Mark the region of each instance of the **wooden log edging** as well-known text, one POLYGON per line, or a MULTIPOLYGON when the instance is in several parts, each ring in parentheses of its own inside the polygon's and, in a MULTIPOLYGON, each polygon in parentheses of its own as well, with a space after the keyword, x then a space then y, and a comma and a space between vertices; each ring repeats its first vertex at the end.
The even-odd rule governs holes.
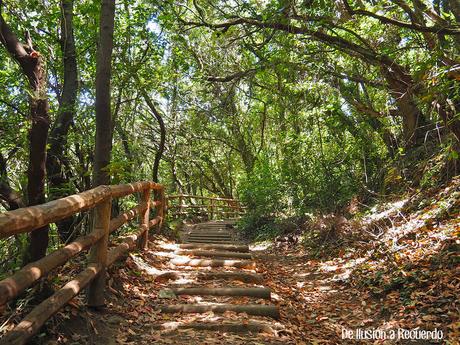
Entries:
POLYGON ((263 280, 263 276, 259 274, 242 272, 207 272, 205 273, 198 273, 196 277, 200 280, 210 280, 214 279, 233 280, 241 281, 247 283, 251 283, 260 284, 263 280))
POLYGON ((188 288, 173 288, 169 289, 176 295, 193 295, 228 296, 245 296, 250 297, 261 298, 271 300, 271 290, 268 288, 252 288, 248 287, 242 288, 216 288, 194 287, 188 288))
POLYGON ((231 304, 177 304, 175 305, 164 305, 160 307, 160 311, 164 313, 205 313, 211 311, 215 313, 224 313, 227 311, 232 311, 238 313, 245 313, 249 315, 262 316, 266 316, 271 317, 275 319, 280 319, 280 314, 278 309, 275 305, 252 304, 243 305, 231 304))
POLYGON ((255 269, 255 262, 247 260, 223 260, 201 259, 179 258, 170 261, 173 265, 178 266, 206 267, 233 267, 240 268, 255 269))
POLYGON ((274 334, 279 331, 285 328, 281 325, 277 324, 273 325, 273 324, 259 322, 250 320, 246 323, 240 322, 209 322, 203 323, 199 322, 185 323, 179 323, 175 322, 171 323, 166 323, 158 325, 153 325, 152 328, 158 330, 170 331, 174 331, 178 329, 191 329, 209 331, 213 331, 237 333, 245 333, 249 332, 254 333, 261 333, 259 332, 274 334))
POLYGON ((209 239, 203 239, 199 238, 201 239, 185 239, 186 243, 190 243, 209 244, 227 244, 231 245, 236 243, 236 241, 219 240, 209 239))
POLYGON ((198 243, 184 243, 179 245, 179 248, 184 249, 202 249, 204 250, 208 249, 223 250, 239 252, 249 252, 249 246, 245 245, 229 244, 218 244, 202 243, 196 242, 198 243))
POLYGON ((251 254, 250 253, 246 253, 217 251, 195 250, 179 250, 175 252, 175 253, 179 255, 194 256, 211 257, 232 258, 251 259, 253 258, 251 254))
POLYGON ((202 232, 193 232, 195 233, 190 233, 186 235, 190 238, 197 238, 216 239, 232 239, 232 236, 234 235, 227 233, 217 234, 213 234, 202 232))
POLYGON ((188 273, 182 272, 169 271, 161 274, 155 277, 155 280, 178 280, 184 278, 195 278, 199 280, 229 280, 240 281, 246 283, 261 284, 263 281, 263 276, 259 274, 247 272, 192 272, 188 273))

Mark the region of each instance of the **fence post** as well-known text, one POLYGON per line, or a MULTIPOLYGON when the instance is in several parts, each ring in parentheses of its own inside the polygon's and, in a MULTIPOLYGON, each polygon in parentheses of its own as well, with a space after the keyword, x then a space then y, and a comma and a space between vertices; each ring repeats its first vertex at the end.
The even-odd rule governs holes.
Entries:
POLYGON ((142 204, 146 206, 144 210, 139 214, 139 229, 143 232, 140 237, 138 243, 138 248, 142 250, 147 248, 148 239, 149 225, 150 203, 150 196, 151 192, 150 187, 145 189, 142 193, 142 204))
POLYGON ((109 230, 111 215, 111 205, 112 199, 110 195, 106 200, 103 201, 95 207, 94 218, 94 231, 103 232, 104 234, 99 241, 94 244, 91 248, 88 261, 91 263, 96 263, 103 266, 102 270, 90 284, 88 288, 88 306, 93 307, 100 307, 105 305, 105 300, 104 296, 106 281, 106 272, 108 248, 108 242, 109 230))

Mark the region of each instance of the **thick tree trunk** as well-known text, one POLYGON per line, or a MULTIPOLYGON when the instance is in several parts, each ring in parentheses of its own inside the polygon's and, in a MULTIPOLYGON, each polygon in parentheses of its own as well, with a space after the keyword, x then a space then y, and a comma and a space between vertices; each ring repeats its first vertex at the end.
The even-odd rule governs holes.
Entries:
MULTIPOLYGON (((65 172, 65 164, 67 148, 67 136, 74 117, 78 85, 77 66, 75 44, 73 29, 73 12, 74 0, 61 0, 61 49, 63 56, 63 65, 64 69, 63 86, 61 101, 57 118, 50 133, 48 156, 46 161, 50 193, 49 199, 57 199, 67 195, 72 194, 73 190, 68 190, 69 182, 68 176, 65 172)), ((72 227, 75 217, 71 217, 57 223, 58 232, 62 241, 68 241, 72 232, 72 227)))
MULTIPOLYGON (((363 103, 358 96, 352 94, 338 78, 334 83, 344 99, 355 109, 357 113, 364 115, 364 121, 370 125, 373 130, 379 134, 386 146, 390 157, 394 158, 398 146, 396 139, 390 131, 380 122, 379 118, 384 118, 385 114, 378 112, 369 105, 363 103)), ((341 121, 349 130, 352 135, 356 137, 360 135, 358 129, 348 116, 342 113, 339 113, 341 121)), ((367 95, 367 91, 365 91, 368 102, 371 103, 369 96, 367 95)), ((365 90, 365 86, 361 84, 362 88, 365 90)))
POLYGON ((415 90, 415 85, 410 74, 405 71, 403 67, 396 65, 390 70, 387 66, 382 66, 381 70, 389 86, 389 92, 393 99, 397 108, 397 112, 395 115, 402 117, 403 121, 403 133, 405 144, 408 147, 416 146, 422 144, 426 133, 430 128, 427 127, 428 123, 416 103, 414 94, 415 90))
POLYGON ((96 128, 95 151, 93 179, 93 186, 106 185, 110 184, 110 176, 107 168, 109 165, 111 156, 112 142, 111 99, 111 91, 110 87, 111 71, 112 67, 111 63, 113 47, 114 18, 115 8, 115 0, 103 0, 101 5, 100 26, 100 32, 97 55, 96 78, 96 100, 95 104, 96 116, 96 128))
MULTIPOLYGON (((389 92, 394 99, 398 108, 399 116, 403 117, 404 125, 404 135, 407 146, 413 146, 420 143, 420 139, 424 137, 423 133, 426 128, 422 128, 428 123, 416 104, 415 97, 416 92, 414 83, 411 76, 402 65, 398 65, 391 57, 379 53, 369 48, 369 45, 360 45, 336 35, 330 35, 321 30, 315 31, 307 26, 300 26, 292 25, 288 22, 285 23, 269 21, 265 22, 257 19, 249 18, 238 18, 240 19, 214 24, 207 23, 207 26, 214 29, 228 28, 232 26, 245 24, 261 28, 269 28, 297 35, 308 35, 313 39, 335 48, 350 56, 380 67, 381 71, 389 85, 389 92)), ((244 157, 246 168, 248 168, 248 157, 244 157)), ((194 23, 196 26, 201 24, 194 23)))
MULTIPOLYGON (((37 94, 42 95, 35 99, 31 99, 31 111, 32 125, 29 134, 29 152, 28 185, 28 206, 41 204, 46 202, 45 195, 46 155, 46 149, 49 125, 48 108, 48 103, 46 97, 46 78, 42 74, 37 94)), ((33 262, 45 256, 48 245, 48 237, 49 225, 43 227, 35 230, 30 233, 30 242, 28 250, 26 254, 25 263, 33 262)), ((39 73, 45 73, 44 68, 44 62, 40 61, 37 66, 39 73)))
MULTIPOLYGON (((115 0, 102 0, 100 13, 99 34, 96 67, 96 99, 95 103, 96 117, 96 132, 94 158, 93 187, 110 184, 110 173, 108 170, 111 158, 112 138, 111 93, 110 81, 111 79, 113 44, 115 9, 115 0)), ((92 281, 88 291, 88 305, 92 307, 101 307, 105 304, 103 292, 106 281, 106 275, 107 257, 106 253, 107 247, 108 234, 105 234, 98 244, 91 249, 89 258, 89 262, 101 264, 102 268, 96 278, 92 281)), ((99 228, 105 228, 106 223, 110 221, 110 200, 105 204, 101 204, 95 209, 93 226, 93 230, 99 228)))
MULTIPOLYGON (((29 206, 45 203, 46 148, 48 135, 49 123, 47 92, 47 81, 44 57, 38 52, 33 49, 32 43, 30 37, 27 37, 27 46, 21 44, 14 33, 10 29, 0 14, 0 41, 5 47, 10 54, 21 67, 24 74, 27 77, 31 91, 30 96, 30 109, 31 127, 29 133, 29 162, 27 174, 28 180, 27 193, 29 206)), ((36 261, 45 255, 48 244, 48 233, 49 227, 46 226, 42 228, 34 230, 30 235, 30 242, 28 250, 25 257, 25 262, 36 261)))

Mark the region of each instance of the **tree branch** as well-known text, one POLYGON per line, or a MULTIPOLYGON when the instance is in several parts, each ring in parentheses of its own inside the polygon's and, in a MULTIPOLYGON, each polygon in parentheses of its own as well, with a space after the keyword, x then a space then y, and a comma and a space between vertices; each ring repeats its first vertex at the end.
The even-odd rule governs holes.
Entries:
POLYGON ((17 61, 21 60, 28 56, 28 53, 17 37, 11 30, 4 20, 2 15, 0 13, 0 42, 5 46, 7 50, 13 58, 17 61))
POLYGON ((245 71, 240 71, 223 77, 213 76, 206 76, 205 79, 206 81, 215 82, 227 82, 231 81, 235 79, 240 79, 258 70, 255 68, 253 68, 245 71))
POLYGON ((164 122, 161 115, 156 108, 154 104, 148 95, 145 89, 141 85, 140 90, 141 94, 157 121, 160 128, 160 140, 159 144, 158 149, 155 156, 153 168, 153 174, 152 172, 154 182, 158 182, 158 172, 160 163, 164 150, 165 146, 166 134, 166 130, 164 122))
POLYGON ((211 28, 209 29, 227 29, 230 27, 240 25, 252 25, 260 28, 273 29, 299 35, 308 35, 320 41, 340 49, 351 56, 358 56, 372 64, 383 65, 390 67, 394 67, 394 61, 387 56, 374 52, 368 47, 364 47, 352 42, 346 40, 338 36, 333 36, 320 31, 312 30, 306 27, 298 26, 277 22, 267 22, 252 18, 237 18, 235 19, 218 23, 199 22, 189 21, 181 21, 186 25, 192 25, 211 28))
POLYGON ((409 23, 405 22, 379 15, 370 11, 359 9, 356 10, 351 8, 351 7, 347 0, 342 0, 347 11, 352 15, 358 15, 371 17, 380 21, 381 23, 394 25, 400 27, 417 31, 422 32, 426 32, 438 34, 449 35, 460 35, 460 28, 456 27, 439 26, 439 25, 430 26, 426 26, 420 25, 416 23, 409 23))
POLYGON ((0 103, 2 103, 16 111, 17 113, 26 118, 28 115, 21 111, 18 107, 13 104, 12 104, 5 100, 1 99, 0 98, 0 103))

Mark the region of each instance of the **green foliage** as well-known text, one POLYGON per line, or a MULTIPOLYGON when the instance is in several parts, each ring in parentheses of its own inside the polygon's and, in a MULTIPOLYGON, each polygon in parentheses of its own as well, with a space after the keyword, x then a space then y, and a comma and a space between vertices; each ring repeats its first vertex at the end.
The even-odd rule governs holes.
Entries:
POLYGON ((239 221, 239 226, 244 236, 251 240, 258 241, 272 240, 278 236, 282 233, 280 228, 277 224, 275 218, 266 216, 261 216, 254 213, 249 213, 239 221))
MULTIPOLYGON (((398 191, 410 184, 428 187, 457 174, 458 149, 439 128, 451 128, 459 119, 459 101, 458 74, 452 65, 459 51, 459 40, 453 35, 428 35, 362 15, 350 16, 338 1, 324 0, 305 6, 301 3, 281 1, 208 2, 187 0, 158 2, 123 0, 117 2, 112 87, 113 131, 112 161, 109 168, 113 184, 151 179, 153 162, 159 143, 159 126, 140 94, 140 88, 146 91, 159 110, 166 126, 166 145, 160 168, 160 182, 166 185, 167 192, 237 197, 250 209, 244 225, 253 236, 273 236, 279 232, 276 219, 337 210, 344 207, 353 196, 360 193, 398 191), (411 147, 407 136, 408 118, 417 111, 424 116, 428 130, 419 134, 418 147, 411 147), (238 16, 268 25, 245 24, 214 28, 210 24, 225 22, 238 16), (436 155, 440 148, 442 158, 430 160, 421 171, 418 163, 436 155)), ((77 106, 70 132, 66 138, 63 172, 68 182, 50 194, 64 195, 89 189, 94 158, 96 47, 100 8, 96 1, 75 1, 74 28, 79 81, 77 106)), ((27 82, 17 65, 2 46, 0 52, 0 153, 7 158, 6 181, 23 195, 27 185, 29 112, 27 82)), ((4 5, 2 14, 19 38, 30 30, 34 46, 47 61, 50 111, 53 122, 58 114, 64 83, 64 66, 59 37, 60 6, 58 1, 20 3, 13 0, 4 5)), ((410 3, 407 8, 385 1, 365 2, 366 11, 407 22, 407 10, 419 5, 410 3)), ((421 18, 433 18, 431 10, 439 14, 444 29, 455 25, 454 12, 441 5, 437 8, 417 8, 421 18)), ((122 208, 130 206, 135 200, 121 203, 122 208)), ((428 26, 440 24, 427 22, 428 26)))
POLYGON ((280 178, 280 174, 270 162, 268 158, 263 159, 259 159, 251 174, 243 179, 239 186, 240 190, 239 194, 242 202, 248 206, 255 217, 271 217, 279 215, 282 212, 287 210, 287 200, 285 200, 287 195, 283 193, 284 187, 280 178))

